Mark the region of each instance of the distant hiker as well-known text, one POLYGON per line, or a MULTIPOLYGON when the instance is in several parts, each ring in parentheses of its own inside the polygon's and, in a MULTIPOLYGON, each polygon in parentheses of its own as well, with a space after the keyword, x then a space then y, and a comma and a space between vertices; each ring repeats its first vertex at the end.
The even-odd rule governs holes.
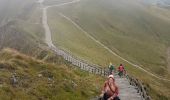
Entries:
POLYGON ((108 81, 105 81, 102 91, 101 95, 99 96, 101 97, 100 100, 120 100, 118 96, 118 88, 116 84, 115 85, 115 80, 113 75, 109 75, 108 79, 106 80, 108 81))
POLYGON ((111 63, 110 62, 109 69, 109 74, 114 74, 115 70, 115 68, 113 64, 111 63))
POLYGON ((124 75, 125 71, 124 67, 121 63, 120 66, 118 68, 118 75, 121 77, 124 75))

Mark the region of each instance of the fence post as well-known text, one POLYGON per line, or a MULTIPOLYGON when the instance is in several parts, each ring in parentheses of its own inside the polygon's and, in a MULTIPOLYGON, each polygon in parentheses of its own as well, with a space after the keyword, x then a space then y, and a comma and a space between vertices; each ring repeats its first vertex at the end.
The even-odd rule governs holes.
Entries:
POLYGON ((88 71, 88 64, 84 63, 85 70, 88 71))
POLYGON ((94 73, 94 70, 91 66, 92 70, 92 73, 94 73))
POLYGON ((91 72, 91 69, 89 65, 88 66, 88 72, 92 73, 91 72))
POLYGON ((68 61, 68 56, 66 56, 66 61, 68 61))
POLYGON ((106 72, 104 68, 104 76, 106 76, 106 72))

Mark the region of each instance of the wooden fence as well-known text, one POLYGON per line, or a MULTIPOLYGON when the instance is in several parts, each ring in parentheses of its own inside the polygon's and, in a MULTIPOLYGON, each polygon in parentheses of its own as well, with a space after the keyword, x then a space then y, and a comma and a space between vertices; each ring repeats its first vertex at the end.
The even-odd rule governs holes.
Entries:
POLYGON ((96 74, 102 76, 108 76, 109 74, 108 68, 103 68, 100 66, 93 64, 90 63, 84 60, 82 60, 74 56, 70 53, 66 51, 59 49, 55 47, 51 47, 51 51, 52 49, 56 54, 61 56, 67 61, 78 67, 82 70, 87 71, 91 73, 96 74))
POLYGON ((127 75, 127 79, 129 80, 130 85, 135 86, 137 90, 138 94, 139 92, 141 96, 142 96, 143 100, 151 100, 151 98, 148 94, 146 90, 146 87, 137 79, 131 76, 127 75))

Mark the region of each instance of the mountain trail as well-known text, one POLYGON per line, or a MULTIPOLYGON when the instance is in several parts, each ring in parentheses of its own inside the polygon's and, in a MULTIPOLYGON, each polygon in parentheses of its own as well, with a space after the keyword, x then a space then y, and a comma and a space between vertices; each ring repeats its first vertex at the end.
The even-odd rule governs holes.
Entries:
POLYGON ((166 81, 170 81, 169 79, 164 79, 164 78, 154 74, 146 70, 140 66, 135 64, 120 56, 114 52, 109 48, 99 41, 89 34, 77 24, 71 19, 70 18, 66 16, 61 13, 58 14, 69 21, 79 29, 83 32, 84 32, 84 34, 93 40, 97 43, 99 44, 108 51, 112 54, 124 61, 133 66, 141 70, 154 77, 158 79, 166 81))
MULTIPOLYGON (((82 28, 71 19, 70 18, 66 16, 61 13, 58 14, 63 17, 67 20, 69 21, 79 29, 83 32, 85 32, 83 33, 94 41, 99 44, 108 51, 112 54, 116 56, 122 60, 139 69, 152 76, 156 78, 161 80, 168 81, 170 82, 170 80, 154 74, 146 70, 140 66, 135 64, 120 56, 114 52, 109 48, 99 41, 89 34, 82 28)), ((49 47, 53 47, 56 48, 52 41, 50 28, 48 24, 47 9, 51 7, 57 7, 66 5, 76 3, 80 1, 81 0, 72 0, 74 1, 58 4, 50 6, 47 6, 43 7, 42 5, 43 9, 43 14, 42 21, 45 32, 45 40, 49 47)), ((43 4, 44 0, 39 0, 40 4, 43 5, 42 2, 43 4)))

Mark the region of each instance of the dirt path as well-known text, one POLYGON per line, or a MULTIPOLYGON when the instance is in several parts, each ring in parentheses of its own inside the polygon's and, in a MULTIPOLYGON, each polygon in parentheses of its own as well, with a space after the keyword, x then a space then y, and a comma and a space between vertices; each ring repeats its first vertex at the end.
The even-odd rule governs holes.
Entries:
POLYGON ((43 0, 38 0, 37 2, 41 4, 45 1, 43 0))
POLYGON ((74 0, 69 2, 68 2, 55 5, 47 6, 46 7, 46 8, 55 7, 62 6, 75 3, 79 2, 81 0, 74 0))
POLYGON ((55 47, 53 43, 51 38, 52 36, 51 37, 51 33, 48 23, 47 10, 47 8, 43 8, 43 14, 42 21, 45 32, 45 40, 49 47, 55 47))
POLYGON ((50 28, 48 24, 48 19, 47 12, 48 8, 52 7, 63 6, 65 5, 74 3, 79 2, 79 0, 75 0, 73 1, 60 4, 49 6, 47 6, 43 7, 43 4, 44 0, 39 0, 38 2, 40 3, 43 8, 43 11, 42 22, 45 32, 45 40, 49 47, 55 47, 52 41, 52 37, 51 39, 52 35, 51 37, 51 32, 50 28))

